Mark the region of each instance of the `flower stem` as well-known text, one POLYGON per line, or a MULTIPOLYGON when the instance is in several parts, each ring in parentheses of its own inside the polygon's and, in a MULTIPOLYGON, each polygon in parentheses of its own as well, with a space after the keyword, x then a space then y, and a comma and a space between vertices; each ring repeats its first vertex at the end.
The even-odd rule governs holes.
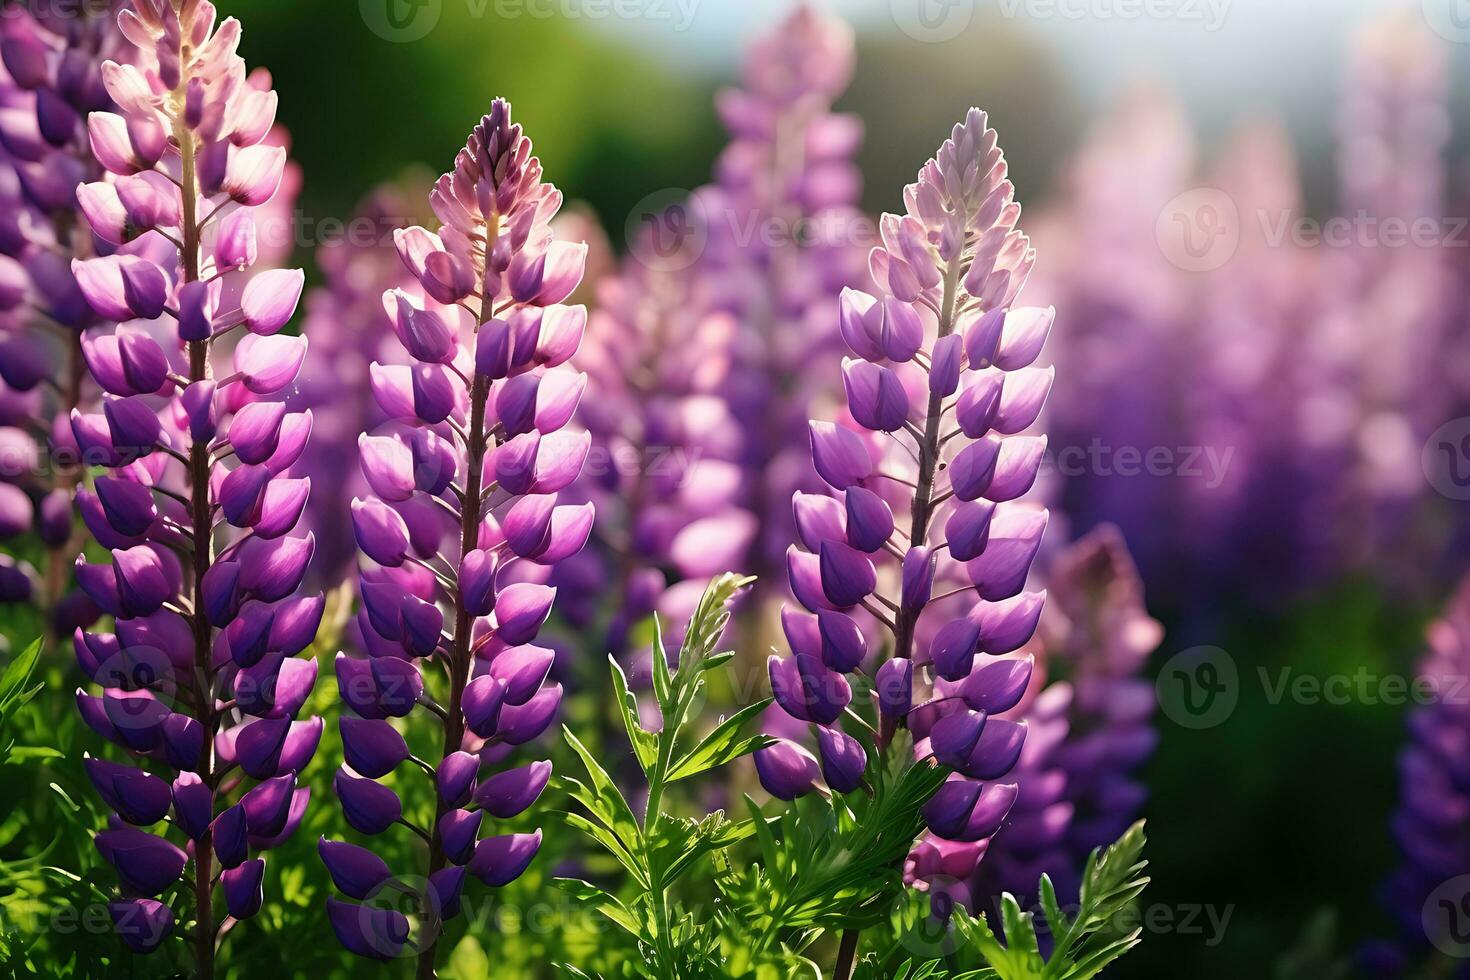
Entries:
MULTIPOLYGON (((199 772, 205 784, 214 790, 213 751, 218 720, 214 708, 211 626, 204 609, 204 580, 212 560, 212 516, 209 497, 210 479, 210 454, 207 440, 192 441, 188 457, 190 510, 192 527, 193 612, 191 617, 195 651, 196 711, 203 730, 199 772)), ((206 830, 194 847, 196 923, 195 938, 196 976, 203 980, 212 980, 214 973, 215 928, 213 918, 212 863, 212 834, 206 830)), ((183 122, 175 122, 175 136, 180 147, 183 248, 181 254, 184 282, 193 282, 199 278, 199 238, 195 146, 192 135, 183 122)), ((204 381, 210 376, 208 340, 188 341, 190 383, 204 381)))
MULTIPOLYGON (((461 559, 477 546, 482 512, 482 483, 484 462, 489 440, 485 424, 490 380, 476 371, 471 380, 469 426, 466 435, 466 479, 461 511, 461 559)), ((464 739, 463 692, 468 682, 472 657, 471 649, 473 620, 461 595, 455 593, 455 630, 449 659, 450 695, 443 722, 444 731, 443 758, 459 750, 464 739)), ((436 811, 430 839, 429 878, 444 868, 447 862, 439 826, 449 810, 436 788, 436 811)), ((487 269, 478 326, 483 326, 493 314, 492 293, 489 287, 489 261, 499 229, 499 216, 492 215, 487 219, 485 253, 487 269)), ((438 937, 420 950, 416 973, 417 980, 433 980, 438 937)))

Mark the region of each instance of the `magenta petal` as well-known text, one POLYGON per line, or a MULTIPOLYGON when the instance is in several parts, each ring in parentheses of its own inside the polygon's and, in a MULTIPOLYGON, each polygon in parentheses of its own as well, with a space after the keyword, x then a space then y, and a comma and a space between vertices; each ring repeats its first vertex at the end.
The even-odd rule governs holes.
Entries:
POLYGON ((157 949, 173 932, 175 925, 175 915, 168 905, 153 899, 143 898, 120 899, 108 903, 108 910, 116 931, 131 951, 146 955, 157 949))
POLYGON ((876 570, 871 560, 861 552, 843 543, 835 542, 823 542, 819 554, 819 568, 824 596, 836 607, 845 608, 857 605, 876 588, 876 570))
POLYGON ((1028 642, 1035 631, 1045 599, 1045 592, 1024 592, 1014 597, 999 602, 981 602, 972 614, 981 627, 980 649, 991 654, 1000 654, 1012 652, 1028 642))
MULTIPOLYGON (((214 247, 215 265, 220 269, 243 270, 255 264, 258 255, 256 225, 252 211, 247 208, 237 208, 221 220, 219 234, 214 247)), ((247 286, 244 296, 249 296, 251 288, 263 275, 247 286)), ((246 322, 250 323, 250 316, 247 308, 246 322)), ((242 299, 242 309, 246 306, 242 299)))
POLYGON ((375 562, 386 567, 397 567, 403 564, 409 549, 409 530, 401 515, 395 510, 378 500, 354 498, 350 505, 353 528, 359 546, 366 555, 375 562))
POLYGON ((792 496, 793 510, 797 532, 802 543, 810 552, 817 553, 824 541, 845 541, 848 537, 845 508, 842 500, 825 494, 815 494, 796 492, 792 496))
POLYGON ((1039 354, 1049 334, 1055 319, 1055 308, 1015 308, 1007 312, 995 362, 1002 370, 1013 371, 1029 366, 1039 354))
POLYGON ((1035 659, 1028 655, 1021 658, 991 661, 973 670, 963 681, 957 692, 971 709, 992 714, 1007 711, 1016 706, 1024 695, 1031 681, 1035 659))
POLYGON ((997 471, 997 464, 1002 448, 1002 441, 992 435, 964 447, 955 457, 949 468, 950 481, 955 497, 962 501, 973 501, 986 494, 997 471))
POLYGON ((982 598, 992 601, 1011 598, 1023 589, 1048 521, 1048 512, 1044 509, 1012 504, 1002 508, 991 523, 988 544, 982 555, 967 563, 966 571, 982 598))
POLYGON ((286 150, 281 147, 259 144, 252 146, 240 147, 230 146, 225 177, 221 188, 234 200, 249 207, 257 207, 270 201, 280 186, 286 160, 286 150))
POLYGON ((857 740, 834 728, 818 726, 817 733, 823 776, 829 787, 836 793, 847 793, 857 788, 861 783, 867 762, 866 752, 857 740))
POLYGON ((318 853, 334 884, 340 891, 352 898, 365 899, 372 897, 385 882, 392 878, 392 872, 383 860, 371 851, 349 843, 330 840, 324 837, 318 840, 318 853))
POLYGON ((883 499, 871 491, 859 486, 852 486, 847 489, 844 495, 846 518, 846 539, 848 544, 861 551, 871 553, 879 551, 892 535, 895 526, 892 511, 883 499))
POLYGON ((239 341, 234 354, 234 366, 246 388, 257 394, 271 394, 287 386, 296 378, 306 354, 307 342, 305 337, 291 337, 278 335, 266 336, 248 334, 239 341))
POLYGON ((247 328, 253 333, 259 335, 272 335, 284 327, 295 313, 304 285, 304 271, 297 269, 279 269, 264 271, 254 276, 246 286, 241 297, 241 308, 247 328))
POLYGON ((556 592, 555 588, 533 583, 515 583, 502 590, 497 597, 495 608, 496 632, 502 642, 513 646, 528 643, 534 639, 542 624, 549 614, 556 592))
POLYGON ((494 774, 483 781, 474 795, 475 802, 494 817, 508 819, 518 815, 526 810, 535 802, 547 785, 552 771, 552 764, 548 761, 538 761, 522 767, 494 774))

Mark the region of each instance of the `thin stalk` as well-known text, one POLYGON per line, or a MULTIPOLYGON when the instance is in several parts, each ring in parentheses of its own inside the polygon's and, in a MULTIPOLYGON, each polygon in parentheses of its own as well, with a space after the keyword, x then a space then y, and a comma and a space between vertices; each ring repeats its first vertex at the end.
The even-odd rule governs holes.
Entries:
MULTIPOLYGON (((919 471, 912 503, 909 540, 916 547, 922 547, 926 540, 936 501, 932 494, 940 456, 940 431, 944 414, 943 396, 931 390, 919 453, 919 471)), ((963 250, 959 250, 949 263, 945 274, 937 340, 953 332, 958 290, 962 269, 963 250)), ((920 608, 901 608, 895 620, 895 658, 910 658, 920 608)), ((834 970, 834 980, 848 980, 852 971, 860 937, 858 930, 848 929, 843 933, 834 970)), ((897 728, 896 718, 884 717, 881 721, 877 747, 884 758, 897 728)))
MULTIPOLYGON (((461 511, 461 558, 476 547, 482 511, 482 486, 483 466, 488 444, 485 422, 490 380, 477 372, 473 377, 470 389, 471 403, 469 427, 466 436, 466 482, 461 511)), ((468 681, 472 658, 472 619, 457 588, 455 592, 455 631, 449 657, 450 695, 446 713, 442 716, 444 731, 443 758, 459 750, 464 736, 462 697, 468 681)), ((436 788, 436 812, 430 840, 429 877, 444 868, 447 862, 439 826, 449 810, 436 788)), ((489 261, 499 230, 499 215, 492 215, 487 221, 485 251, 487 270, 483 301, 477 327, 482 327, 493 316, 489 285, 489 261)), ((438 936, 419 952, 416 974, 418 980, 433 980, 438 936)))
MULTIPOLYGON (((211 565, 213 537, 209 493, 211 464, 208 440, 192 441, 188 454, 189 500, 192 528, 193 613, 190 617, 195 647, 195 677, 198 719, 202 730, 200 774, 206 786, 215 789, 213 750, 219 722, 214 703, 211 625, 203 609, 203 581, 211 565)), ((213 914, 212 835, 207 829, 194 848, 196 923, 194 931, 196 974, 201 980, 212 980, 214 975, 215 929, 213 914)), ((197 218, 196 148, 188 126, 176 121, 174 131, 181 153, 182 247, 181 256, 185 283, 199 279, 200 231, 197 218)), ((190 383, 206 380, 210 373, 208 340, 188 341, 190 383)), ((182 105, 183 94, 181 90, 174 95, 182 105)))

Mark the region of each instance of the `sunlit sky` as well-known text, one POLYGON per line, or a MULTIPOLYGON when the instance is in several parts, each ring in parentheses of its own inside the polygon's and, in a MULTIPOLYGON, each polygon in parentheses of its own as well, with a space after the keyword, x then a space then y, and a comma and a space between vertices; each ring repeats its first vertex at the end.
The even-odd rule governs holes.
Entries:
MULTIPOLYGON (((1056 51, 1085 102, 1105 102, 1120 88, 1141 75, 1168 79, 1186 97, 1197 117, 1205 121, 1257 107, 1289 111, 1291 98, 1336 89, 1343 43, 1355 26, 1372 13, 1404 6, 1418 15, 1445 16, 1455 4, 1463 6, 1470 24, 1470 0, 831 0, 828 5, 866 31, 898 34, 898 21, 922 2, 936 15, 969 16, 975 29, 991 18, 1009 18, 1056 51), (1148 8, 1175 11, 1172 17, 1122 16, 1119 11, 1148 8)), ((790 0, 623 0, 633 8, 653 11, 655 16, 598 18, 600 27, 632 37, 657 55, 692 71, 726 72, 743 39, 779 18, 790 0)), ((574 8, 580 0, 558 0, 574 8)), ((942 43, 964 44, 964 37, 942 43)))

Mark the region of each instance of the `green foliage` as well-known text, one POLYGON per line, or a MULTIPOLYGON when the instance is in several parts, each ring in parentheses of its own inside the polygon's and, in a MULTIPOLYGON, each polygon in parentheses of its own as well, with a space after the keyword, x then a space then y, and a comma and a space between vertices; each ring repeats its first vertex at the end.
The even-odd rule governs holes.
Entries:
POLYGON ((42 688, 41 684, 29 685, 39 657, 42 641, 38 637, 12 660, 0 675, 0 765, 31 758, 54 758, 60 755, 54 748, 39 746, 16 748, 12 722, 17 711, 32 700, 42 688))
POLYGON ((1024 911, 1010 893, 1002 895, 999 914, 1003 943, 985 918, 972 916, 957 906, 949 918, 947 929, 937 931, 922 896, 916 894, 894 916, 893 925, 897 938, 886 956, 870 955, 860 963, 855 980, 947 978, 951 980, 1089 980, 1140 942, 1141 928, 1131 922, 1127 913, 1150 880, 1142 875, 1147 863, 1142 857, 1145 837, 1141 820, 1108 848, 1095 850, 1086 864, 1076 914, 1062 909, 1048 875, 1040 878, 1041 925, 1054 940, 1049 954, 1042 954, 1035 914, 1024 911), (915 959, 909 951, 917 947, 946 949, 942 958, 915 959))
MULTIPOLYGON (((675 668, 671 668, 661 633, 656 631, 653 653, 653 693, 663 721, 660 731, 650 732, 640 722, 639 707, 618 664, 610 659, 616 704, 638 766, 647 785, 648 802, 641 820, 605 767, 568 728, 563 733, 586 774, 585 781, 564 776, 558 782, 586 813, 566 813, 566 822, 611 856, 625 877, 626 886, 616 893, 580 879, 558 879, 557 883, 577 905, 595 911, 636 942, 643 956, 625 961, 623 970, 664 980, 720 974, 718 919, 701 919, 677 900, 673 890, 701 861, 764 830, 765 820, 757 811, 749 821, 732 822, 718 811, 698 821, 665 812, 665 794, 669 785, 711 772, 768 744, 769 738, 742 732, 770 703, 768 699, 740 710, 702 736, 697 735, 697 706, 702 703, 707 674, 728 662, 732 654, 715 650, 728 622, 730 601, 753 580, 725 574, 710 583, 691 620, 675 668)), ((587 975, 569 967, 572 975, 587 975)))
POLYGON ((923 828, 921 808, 944 780, 947 772, 927 762, 914 764, 909 746, 895 743, 888 755, 889 765, 873 767, 871 792, 829 797, 813 794, 787 807, 781 815, 767 824, 753 800, 746 798, 760 850, 761 863, 722 882, 731 907, 730 926, 757 953, 778 949, 796 951, 805 948, 819 933, 868 928, 883 923, 904 891, 901 872, 904 859, 923 828))

